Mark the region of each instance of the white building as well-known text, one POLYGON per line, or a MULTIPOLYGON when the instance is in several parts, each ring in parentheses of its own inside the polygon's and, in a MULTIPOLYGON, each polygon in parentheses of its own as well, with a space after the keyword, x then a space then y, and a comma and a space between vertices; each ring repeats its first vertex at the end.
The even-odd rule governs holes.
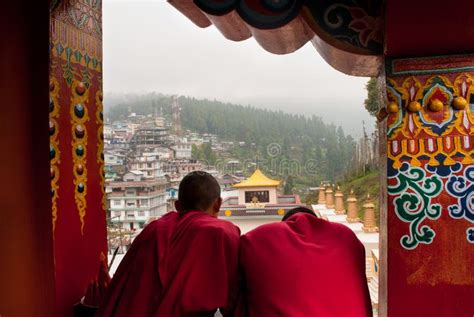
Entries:
POLYGON ((213 143, 217 143, 218 141, 218 139, 216 135, 212 134, 207 134, 207 133, 202 135, 204 143, 208 142, 213 143))
POLYGON ((159 157, 160 160, 168 160, 172 158, 172 150, 168 149, 170 148, 162 147, 156 147, 151 150, 151 154, 152 153, 159 157))
POLYGON ((190 159, 182 159, 178 160, 176 159, 174 160, 170 160, 163 162, 163 171, 164 173, 169 175, 174 174, 183 175, 183 176, 191 172, 204 169, 202 165, 199 161, 190 159))
POLYGON ((166 128, 166 121, 164 117, 162 116, 157 116, 154 118, 154 122, 156 126, 156 127, 161 128, 166 128))
POLYGON ((131 130, 130 130, 126 128, 117 128, 112 130, 112 138, 114 141, 121 142, 127 142, 129 139, 131 134, 132 134, 131 130))
POLYGON ((192 144, 190 143, 179 143, 170 147, 172 149, 174 153, 174 157, 177 159, 191 159, 192 155, 192 144))
POLYGON ((103 128, 103 131, 104 139, 112 139, 113 137, 113 127, 107 124, 105 124, 103 128))
POLYGON ((108 152, 105 152, 104 155, 104 159, 105 165, 110 166, 124 165, 125 161, 125 156, 124 156, 120 154, 108 152))
POLYGON ((111 181, 106 183, 106 195, 108 202, 111 222, 122 226, 123 229, 130 230, 135 230, 143 227, 149 220, 158 218, 167 212, 166 197, 166 189, 168 185, 166 178, 162 177, 153 179, 145 178, 143 173, 138 171, 131 171, 125 174, 122 181, 111 181))
POLYGON ((147 153, 142 153, 142 156, 136 157, 130 160, 129 166, 131 171, 139 171, 143 173, 145 178, 156 178, 164 176, 161 168, 161 164, 159 160, 159 157, 153 154, 147 153))
POLYGON ((168 160, 173 158, 173 152, 170 148, 162 146, 157 146, 155 147, 150 147, 146 148, 146 151, 141 152, 142 157, 143 156, 153 156, 158 157, 159 160, 168 160))
POLYGON ((202 145, 204 141, 204 140, 199 134, 195 133, 189 133, 188 136, 189 143, 194 144, 198 146, 202 145))

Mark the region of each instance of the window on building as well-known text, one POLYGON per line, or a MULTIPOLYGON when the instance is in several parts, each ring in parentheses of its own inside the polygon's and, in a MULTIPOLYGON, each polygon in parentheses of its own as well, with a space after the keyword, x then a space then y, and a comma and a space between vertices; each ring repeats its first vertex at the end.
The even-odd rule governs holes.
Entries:
POLYGON ((126 195, 135 195, 135 190, 126 190, 126 195))
POLYGON ((145 216, 145 212, 143 211, 139 211, 138 214, 139 217, 144 217, 145 216))
POLYGON ((121 200, 113 200, 112 203, 113 206, 120 206, 121 204, 121 200))
POLYGON ((265 203, 269 202, 269 191, 246 191, 245 194, 245 202, 248 203, 265 203))

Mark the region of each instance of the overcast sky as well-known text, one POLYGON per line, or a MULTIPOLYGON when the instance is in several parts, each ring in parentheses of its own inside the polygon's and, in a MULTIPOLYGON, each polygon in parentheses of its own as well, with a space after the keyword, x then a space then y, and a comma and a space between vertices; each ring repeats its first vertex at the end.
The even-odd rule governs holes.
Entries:
POLYGON ((242 42, 233 42, 226 39, 212 26, 203 30, 197 27, 164 0, 104 0, 103 5, 104 53, 104 87, 106 99, 112 93, 147 92, 155 91, 167 94, 176 94, 200 97, 275 109, 308 115, 317 114, 327 121, 343 126, 345 131, 356 137, 361 136, 363 119, 368 129, 372 132, 374 119, 369 116, 363 106, 366 93, 364 88, 368 78, 350 77, 335 70, 325 63, 310 42, 293 54, 285 55, 273 55, 262 49, 252 38, 242 42))

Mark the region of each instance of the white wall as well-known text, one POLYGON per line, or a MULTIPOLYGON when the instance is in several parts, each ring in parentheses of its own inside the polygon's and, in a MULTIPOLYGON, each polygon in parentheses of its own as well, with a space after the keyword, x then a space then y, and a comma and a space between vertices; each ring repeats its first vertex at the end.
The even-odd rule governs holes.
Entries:
POLYGON ((231 222, 240 228, 241 232, 241 234, 244 234, 252 230, 261 225, 269 223, 277 222, 281 221, 281 217, 258 217, 253 218, 243 217, 238 217, 228 218, 224 216, 219 219, 227 220, 231 222))

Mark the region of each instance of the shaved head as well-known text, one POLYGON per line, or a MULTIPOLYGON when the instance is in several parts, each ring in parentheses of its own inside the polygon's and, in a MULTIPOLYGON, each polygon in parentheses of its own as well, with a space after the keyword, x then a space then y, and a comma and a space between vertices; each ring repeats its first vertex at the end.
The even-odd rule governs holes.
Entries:
POLYGON ((304 213, 316 216, 316 215, 313 210, 310 209, 305 207, 297 207, 290 210, 286 213, 282 219, 282 221, 285 221, 295 214, 300 213, 304 213))
POLYGON ((179 186, 178 199, 182 213, 192 210, 196 210, 207 211, 220 197, 220 186, 213 176, 203 171, 196 171, 188 174, 183 178, 179 186))

